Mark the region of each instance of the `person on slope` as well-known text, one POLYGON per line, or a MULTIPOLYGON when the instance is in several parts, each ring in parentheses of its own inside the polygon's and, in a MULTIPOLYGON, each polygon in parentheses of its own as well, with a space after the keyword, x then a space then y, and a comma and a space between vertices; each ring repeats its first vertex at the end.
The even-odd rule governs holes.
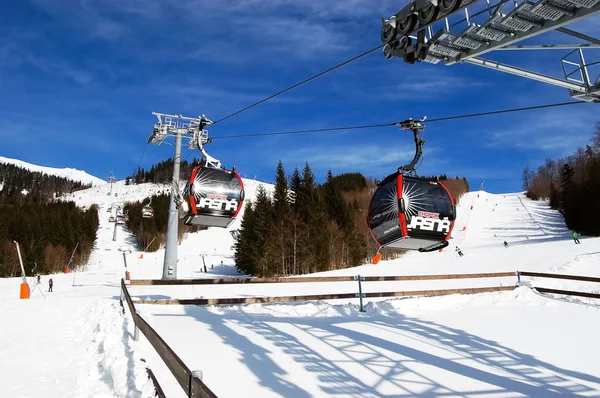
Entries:
POLYGON ((48 292, 53 292, 53 281, 51 277, 49 280, 49 288, 48 292))
POLYGON ((578 240, 579 234, 575 231, 574 230, 571 234, 571 238, 574 240, 575 244, 580 244, 579 238, 578 240))
POLYGON ((455 250, 461 258, 463 255, 463 254, 461 250, 457 245, 455 248, 455 250))
POLYGON ((507 242, 508 241, 504 241, 504 243, 503 243, 505 248, 508 248, 509 246, 507 242))

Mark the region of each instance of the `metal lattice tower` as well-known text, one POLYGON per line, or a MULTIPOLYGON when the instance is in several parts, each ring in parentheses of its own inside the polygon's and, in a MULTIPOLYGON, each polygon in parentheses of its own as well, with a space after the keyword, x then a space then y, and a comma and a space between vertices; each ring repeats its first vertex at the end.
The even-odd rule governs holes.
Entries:
POLYGON ((500 0, 493 4, 488 0, 415 0, 383 23, 381 38, 384 43, 384 54, 385 58, 400 57, 410 64, 420 61, 436 64, 443 63, 449 66, 461 63, 468 63, 546 83, 568 89, 571 97, 588 102, 600 102, 600 73, 594 78, 590 78, 590 70, 596 67, 600 68, 600 55, 596 61, 587 60, 583 50, 600 49, 600 39, 566 28, 566 25, 600 14, 600 0, 500 0), (484 58, 481 56, 496 51, 533 51, 572 50, 561 59, 564 78, 558 78, 534 71, 484 58), (553 43, 548 36, 537 37, 552 30, 585 41, 580 44, 553 43), (536 44, 524 45, 518 43, 536 37, 536 44))
POLYGON ((220 163, 219 161, 209 156, 204 150, 203 145, 211 141, 208 137, 208 132, 203 128, 214 123, 203 115, 196 118, 179 115, 172 115, 153 112, 151 113, 157 117, 158 121, 155 125, 151 134, 148 139, 148 143, 159 145, 163 143, 168 136, 175 136, 175 146, 173 176, 167 231, 167 238, 163 269, 163 279, 177 279, 177 267, 178 257, 177 253, 178 241, 178 211, 176 202, 181 203, 182 196, 180 192, 179 184, 179 180, 181 156, 181 145, 183 136, 190 136, 189 149, 197 148, 201 150, 205 156, 207 161, 212 164, 220 163))
POLYGON ((108 175, 108 177, 107 181, 110 185, 110 191, 109 195, 111 195, 112 197, 113 191, 113 184, 117 181, 116 177, 112 171, 110 171, 108 175))

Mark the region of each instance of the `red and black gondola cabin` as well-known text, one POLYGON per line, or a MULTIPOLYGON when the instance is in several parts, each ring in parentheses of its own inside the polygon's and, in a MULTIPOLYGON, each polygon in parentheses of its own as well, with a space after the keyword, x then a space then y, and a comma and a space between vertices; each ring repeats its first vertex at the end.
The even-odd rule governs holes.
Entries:
POLYGON ((213 168, 202 166, 196 166, 192 173, 186 189, 186 195, 189 207, 189 212, 184 218, 184 224, 189 225, 227 228, 234 221, 242 208, 244 197, 244 188, 242 179, 237 171, 213 168))
POLYGON ((409 176, 399 172, 386 177, 379 185, 372 198, 369 206, 368 225, 375 239, 381 246, 386 247, 427 252, 437 250, 447 246, 456 216, 454 201, 450 193, 442 183, 438 180, 409 176))

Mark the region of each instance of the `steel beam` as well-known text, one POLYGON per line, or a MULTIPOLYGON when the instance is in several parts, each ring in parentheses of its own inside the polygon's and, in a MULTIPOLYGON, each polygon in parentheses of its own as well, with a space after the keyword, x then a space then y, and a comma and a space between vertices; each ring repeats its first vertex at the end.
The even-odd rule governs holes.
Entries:
POLYGON ((584 40, 588 41, 591 43, 600 44, 600 39, 592 37, 587 35, 567 28, 561 27, 562 28, 557 28, 556 31, 584 40))
POLYGON ((509 46, 495 49, 499 51, 502 50, 508 51, 509 50, 515 51, 513 50, 560 50, 577 49, 596 48, 600 48, 600 44, 549 44, 547 45, 523 45, 509 46))
POLYGON ((498 62, 476 57, 472 57, 464 60, 462 62, 468 63, 484 67, 519 76, 568 89, 574 91, 581 93, 588 93, 588 89, 586 86, 573 83, 553 77, 539 73, 516 67, 498 62))
POLYGON ((599 3, 590 8, 580 7, 574 10, 572 16, 565 16, 555 21, 548 20, 544 21, 544 26, 540 27, 534 27, 526 32, 516 32, 513 36, 509 36, 501 40, 496 42, 492 45, 474 50, 466 50, 460 54, 454 57, 450 57, 445 65, 452 65, 462 61, 466 61, 470 58, 477 57, 500 48, 515 44, 519 42, 562 27, 565 25, 576 22, 600 13, 600 3, 599 3))

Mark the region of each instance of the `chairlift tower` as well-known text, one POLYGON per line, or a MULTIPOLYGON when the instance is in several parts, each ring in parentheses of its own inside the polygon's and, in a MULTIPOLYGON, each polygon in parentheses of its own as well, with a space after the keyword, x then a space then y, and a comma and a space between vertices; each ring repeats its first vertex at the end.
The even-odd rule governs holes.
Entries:
POLYGON ((400 57, 410 64, 421 61, 434 64, 443 63, 448 66, 463 63, 467 63, 519 76, 568 89, 571 97, 585 102, 600 102, 600 72, 595 78, 590 78, 590 70, 600 68, 600 53, 596 53, 598 59, 594 61, 587 59, 591 49, 600 49, 600 39, 566 28, 566 25, 600 14, 600 0, 495 0, 418 0, 414 0, 387 20, 382 20, 381 40, 385 43, 383 50, 385 58, 400 57), (552 51, 572 50, 561 58, 564 79, 481 57, 495 51, 513 51, 521 54, 525 51, 552 51), (580 40, 585 43, 573 44, 556 43, 541 34, 556 31, 580 40), (536 44, 518 44, 535 36, 536 44))
POLYGON ((152 112, 153 115, 157 117, 158 121, 154 126, 153 130, 147 142, 157 145, 161 145, 167 137, 175 137, 175 145, 173 176, 169 212, 167 231, 167 238, 163 269, 163 279, 177 279, 177 267, 178 257, 177 253, 178 241, 178 207, 176 203, 181 201, 181 195, 179 191, 179 182, 181 155, 181 147, 183 136, 190 137, 189 148, 199 148, 205 156, 208 163, 215 164, 220 162, 209 155, 203 150, 203 145, 212 141, 208 136, 208 132, 203 128, 214 123, 203 115, 198 117, 186 117, 182 115, 174 115, 152 112))
POLYGON ((109 195, 112 196, 113 192, 113 184, 117 181, 116 177, 112 171, 110 171, 108 177, 107 181, 110 185, 110 191, 109 195))

